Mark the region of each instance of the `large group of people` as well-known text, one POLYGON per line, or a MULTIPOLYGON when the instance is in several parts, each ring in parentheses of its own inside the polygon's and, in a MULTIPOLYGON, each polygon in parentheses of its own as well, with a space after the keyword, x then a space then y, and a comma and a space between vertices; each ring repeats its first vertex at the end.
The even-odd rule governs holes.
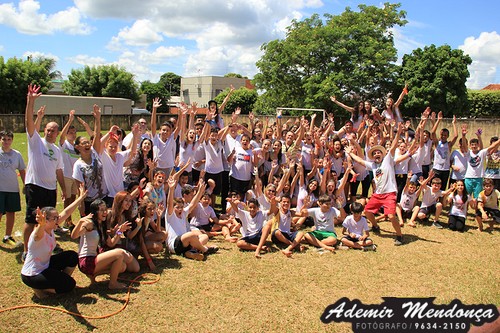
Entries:
POLYGON ((180 104, 179 115, 157 126, 156 110, 162 105, 159 98, 153 100, 150 122, 142 118, 132 126, 129 133, 115 125, 102 135, 100 108, 96 104, 92 110, 94 129, 77 116, 87 135, 77 136, 74 110, 70 111, 67 122, 60 132, 58 123, 49 122, 45 125, 43 139, 39 134, 44 112, 43 106, 35 115, 34 102, 41 95, 39 86, 29 85, 26 108, 26 129, 28 140, 28 164, 26 168, 20 153, 11 148, 13 133, 4 130, 0 134, 1 141, 0 158, 4 171, 0 175, 0 214, 7 216, 5 243, 15 243, 12 234, 15 213, 21 209, 17 173, 22 178, 26 200, 26 215, 23 233, 22 280, 41 297, 49 293, 64 293, 76 286, 71 276, 76 266, 93 282, 98 274, 109 274, 109 289, 124 288, 117 278, 123 271, 136 272, 140 270, 139 258, 143 257, 149 269, 154 270, 153 255, 163 251, 195 260, 202 260, 218 251, 218 247, 209 244, 210 238, 220 237, 242 250, 252 251, 258 259, 274 244, 287 257, 310 246, 322 251, 333 251, 337 248, 375 250, 376 246, 369 233, 380 233, 379 221, 389 219, 396 234, 394 245, 405 244, 401 228, 428 224, 440 229, 444 227, 439 218, 444 207, 449 207, 448 229, 463 232, 469 208, 473 210, 478 230, 483 231, 485 221, 491 229, 500 219, 498 207, 500 177, 500 139, 492 136, 489 146, 483 147, 481 130, 468 142, 468 128, 453 119, 453 135, 445 127, 436 134, 443 117, 426 108, 414 130, 409 121, 403 119, 399 106, 408 90, 406 86, 396 102, 388 97, 382 113, 365 100, 351 108, 331 96, 330 100, 352 114, 339 130, 335 128, 333 114, 316 123, 316 116, 284 119, 278 110, 275 120, 269 117, 259 120, 250 112, 247 124, 238 120, 241 110, 237 108, 226 125, 221 114, 231 96, 233 88, 220 106, 213 100, 209 101, 207 114, 199 114, 196 104, 180 104), (71 238, 79 239, 78 251, 64 251, 56 244, 55 230, 71 231, 71 238), (58 183, 65 208, 60 214, 56 209, 58 183), (71 215, 77 208, 81 218, 73 222, 71 215), (453 150, 460 133, 459 148, 453 150))

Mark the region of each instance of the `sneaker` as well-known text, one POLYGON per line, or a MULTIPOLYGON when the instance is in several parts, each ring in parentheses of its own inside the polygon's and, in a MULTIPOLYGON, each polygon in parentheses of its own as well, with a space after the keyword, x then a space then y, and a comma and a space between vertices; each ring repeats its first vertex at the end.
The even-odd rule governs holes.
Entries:
POLYGON ((438 229, 443 229, 443 225, 442 227, 437 221, 434 221, 432 224, 432 226, 436 227, 438 229))
POLYGON ((15 239, 11 236, 4 236, 3 241, 3 243, 8 244, 14 246, 12 245, 16 245, 16 243, 15 239))
POLYGON ((28 252, 23 252, 21 257, 21 261, 24 263, 26 259, 27 253, 28 252))
POLYGON ((186 252, 185 251, 184 256, 187 258, 198 261, 203 261, 205 258, 204 254, 201 253, 196 251, 191 250, 186 252))
POLYGON ((61 245, 57 244, 56 245, 53 251, 53 254, 58 254, 63 252, 64 250, 59 246, 61 245))
POLYGON ((375 233, 380 233, 380 227, 378 226, 372 226, 371 231, 375 233))
POLYGON ((69 229, 65 227, 58 227, 53 231, 58 234, 63 234, 67 233, 70 229, 69 229))
POLYGON ((363 247, 363 251, 376 251, 377 246, 375 244, 371 244, 373 245, 365 246, 363 247))
POLYGON ((338 246, 338 249, 341 250, 347 250, 351 249, 347 246, 342 244, 338 246))
POLYGON ((211 246, 209 247, 208 247, 206 252, 204 253, 207 255, 209 255, 217 253, 219 249, 217 246, 211 246))
POLYGON ((397 246, 403 245, 403 240, 402 236, 397 236, 395 240, 394 241, 394 245, 397 246))

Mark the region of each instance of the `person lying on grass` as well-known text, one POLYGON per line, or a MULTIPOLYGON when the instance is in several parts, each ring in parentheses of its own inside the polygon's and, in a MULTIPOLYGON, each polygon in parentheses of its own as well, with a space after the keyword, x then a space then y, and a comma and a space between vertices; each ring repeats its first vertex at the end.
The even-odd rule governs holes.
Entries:
POLYGON ((298 213, 302 216, 309 216, 313 218, 314 222, 314 230, 305 234, 304 239, 310 244, 316 247, 333 252, 335 251, 335 246, 337 242, 337 236, 334 230, 334 225, 340 214, 339 210, 331 206, 331 198, 327 195, 324 194, 320 196, 318 201, 319 207, 309 208, 304 208, 298 213))
POLYGON ((350 248, 359 249, 367 249, 365 250, 373 249, 373 241, 369 237, 369 227, 366 218, 361 215, 365 207, 361 203, 353 202, 350 207, 351 215, 346 217, 342 224, 343 228, 342 232, 343 236, 341 240, 342 244, 350 248))
POLYGON ((202 195, 205 191, 206 185, 201 177, 198 184, 198 191, 190 203, 185 208, 183 198, 174 198, 174 193, 177 182, 172 176, 167 181, 169 189, 167 200, 166 224, 168 236, 167 241, 168 247, 170 252, 194 260, 201 261, 205 259, 205 255, 216 253, 218 249, 216 246, 206 247, 209 238, 199 230, 191 227, 188 221, 188 216, 199 202, 202 195))
POLYGON ((78 264, 80 271, 86 275, 91 281, 91 283, 95 283, 96 276, 104 274, 110 274, 110 279, 108 285, 109 289, 121 289, 126 287, 125 284, 118 282, 118 275, 127 269, 127 263, 133 260, 132 254, 127 250, 120 248, 114 248, 120 237, 130 226, 130 222, 123 223, 116 230, 114 235, 110 236, 107 231, 107 225, 106 223, 108 212, 105 201, 96 198, 90 205, 89 209, 90 213, 86 216, 80 219, 70 235, 72 239, 80 238, 79 245, 79 255, 78 264), (113 248, 108 251, 103 251, 104 248, 113 248))
POLYGON ((241 223, 240 231, 243 236, 236 243, 237 247, 243 250, 255 250, 255 258, 261 258, 261 251, 266 251, 269 249, 265 245, 266 240, 271 230, 272 225, 267 219, 277 213, 277 208, 276 197, 271 198, 271 206, 270 210, 265 210, 261 211, 259 202, 256 198, 252 198, 247 201, 247 210, 241 210, 239 207, 240 201, 230 198, 227 199, 236 215, 236 217, 240 219, 241 223))

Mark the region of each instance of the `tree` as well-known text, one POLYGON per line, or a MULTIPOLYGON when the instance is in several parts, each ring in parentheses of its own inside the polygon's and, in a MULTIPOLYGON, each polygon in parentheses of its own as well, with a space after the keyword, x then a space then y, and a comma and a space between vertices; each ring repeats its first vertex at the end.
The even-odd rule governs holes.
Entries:
POLYGON ((162 84, 169 93, 169 96, 180 96, 181 76, 171 72, 167 72, 161 76, 159 81, 158 83, 162 84))
POLYGON ((247 79, 249 78, 245 76, 245 77, 240 74, 236 73, 228 73, 223 76, 225 77, 230 77, 239 78, 243 78, 247 79))
POLYGON ((472 60, 469 56, 464 54, 462 50, 454 49, 447 45, 438 47, 432 45, 426 47, 422 50, 421 48, 414 50, 411 54, 403 56, 401 83, 408 82, 409 90, 408 95, 403 102, 405 109, 405 114, 412 116, 417 116, 428 106, 437 111, 443 111, 444 117, 450 117, 453 115, 462 115, 468 107, 468 96, 465 84, 469 74, 467 66, 471 64, 472 60))
POLYGON ((5 114, 15 114, 24 113, 24 109, 26 104, 26 95, 27 87, 29 83, 40 85, 44 94, 54 85, 51 82, 51 74, 55 63, 53 59, 42 58, 22 60, 17 58, 9 58, 6 63, 0 55, 0 113, 5 114))
POLYGON ((169 113, 169 108, 167 102, 170 98, 170 94, 165 85, 160 82, 156 83, 152 83, 149 81, 143 81, 140 88, 141 92, 147 95, 147 103, 146 107, 150 112, 152 109, 152 100, 157 97, 161 98, 162 102, 162 106, 156 111, 159 113, 169 113))
MULTIPOLYGON (((257 100, 258 96, 256 91, 245 87, 241 87, 233 91, 230 98, 223 111, 224 114, 230 114, 235 111, 236 107, 240 107, 242 111, 241 114, 247 114, 254 109, 254 105, 257 100)), ((216 96, 215 100, 220 106, 229 92, 229 87, 222 92, 216 96)))
POLYGON ((122 98, 128 98, 137 101, 139 100, 138 85, 134 80, 134 76, 123 68, 113 65, 104 65, 102 66, 92 67, 86 66, 80 70, 73 69, 68 77, 68 80, 63 83, 63 89, 65 93, 75 96, 113 97, 122 98))
POLYGON ((344 99, 356 95, 372 99, 381 98, 394 90, 398 67, 395 63, 397 56, 392 34, 390 29, 397 25, 401 26, 406 24, 405 11, 399 11, 400 4, 385 3, 383 9, 373 6, 359 5, 359 12, 352 11, 349 7, 339 16, 325 15, 325 22, 316 14, 302 21, 294 20, 287 30, 286 38, 282 40, 274 40, 260 47, 265 52, 257 64, 260 71, 255 77, 254 82, 257 88, 265 92, 259 97, 258 106, 264 108, 268 111, 280 106, 287 107, 321 108, 333 109, 328 97, 334 94, 344 99))
POLYGON ((498 110, 500 110, 500 91, 484 90, 477 91, 469 90, 468 93, 468 99, 470 107, 470 113, 465 114, 475 117, 498 117, 498 110))

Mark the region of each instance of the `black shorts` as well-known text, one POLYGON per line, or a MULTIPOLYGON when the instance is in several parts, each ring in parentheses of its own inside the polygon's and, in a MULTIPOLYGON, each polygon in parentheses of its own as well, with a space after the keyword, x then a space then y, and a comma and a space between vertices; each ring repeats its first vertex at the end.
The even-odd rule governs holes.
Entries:
POLYGON ((183 244, 181 240, 181 236, 178 236, 174 241, 174 248, 175 254, 180 255, 182 255, 192 249, 191 245, 188 245, 186 248, 183 244))
MULTIPOLYGON (((484 210, 489 217, 493 218, 493 219, 496 223, 500 223, 500 210, 484 207, 484 210)), ((476 216, 481 217, 482 215, 479 209, 477 209, 476 212, 476 216)))
MULTIPOLYGON (((288 240, 291 242, 293 242, 296 237, 298 232, 297 231, 293 232, 288 232, 282 231, 280 230, 281 234, 288 240)), ((272 232, 272 234, 271 239, 274 244, 283 244, 275 235, 276 233, 279 229, 277 229, 272 232)))
POLYGON ((419 209, 419 213, 422 213, 425 214, 428 218, 430 214, 434 214, 436 211, 436 206, 434 203, 433 205, 426 207, 421 208, 419 209))
MULTIPOLYGON (((352 237, 349 235, 345 235, 341 238, 344 239, 354 242, 355 243, 356 243, 360 241, 360 240, 361 239, 352 237)), ((367 237, 364 241, 367 242, 365 241, 371 240, 371 239, 367 237)))
POLYGON ((401 209, 402 218, 404 219, 408 219, 411 218, 412 214, 412 210, 407 210, 401 209))
POLYGON ((205 225, 194 226, 197 228, 206 232, 210 232, 212 229, 214 225, 214 223, 209 223, 205 225))
POLYGON ((258 233, 251 236, 247 236, 242 238, 241 239, 246 242, 254 245, 258 245, 260 241, 262 235, 262 231, 259 231, 258 233))
POLYGON ((209 178, 210 179, 214 180, 215 184, 215 188, 213 190, 212 194, 216 195, 220 195, 221 191, 222 181, 222 172, 215 174, 210 173, 206 172, 205 175, 204 179, 206 183, 207 182, 209 178))
POLYGON ((247 181, 239 180, 231 176, 230 177, 230 190, 239 193, 242 198, 243 198, 245 194, 250 188, 250 180, 247 181))
POLYGON ((45 207, 55 207, 57 202, 57 197, 56 190, 51 190, 32 184, 25 184, 26 209, 26 213, 25 222, 31 224, 37 224, 35 215, 34 213, 38 207, 41 209, 45 207))

